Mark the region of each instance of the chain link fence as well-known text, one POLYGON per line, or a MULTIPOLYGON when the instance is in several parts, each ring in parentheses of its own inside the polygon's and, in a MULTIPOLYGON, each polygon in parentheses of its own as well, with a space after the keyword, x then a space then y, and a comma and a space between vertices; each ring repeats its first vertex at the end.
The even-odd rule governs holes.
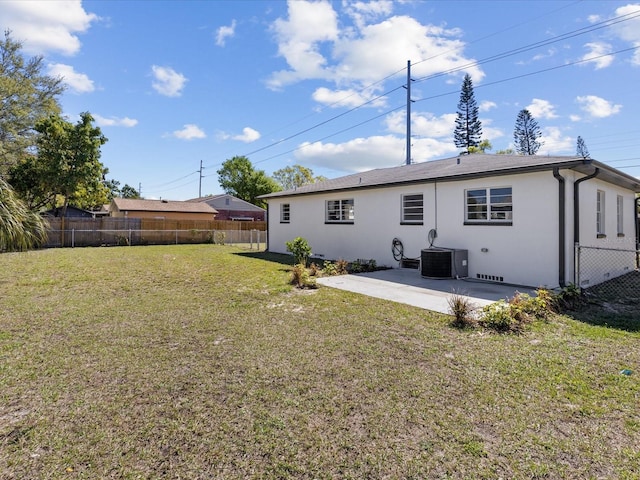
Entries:
POLYGON ((604 300, 609 300, 627 303, 640 304, 640 250, 634 249, 623 249, 581 246, 577 245, 575 251, 576 279, 575 283, 589 295, 604 300))
POLYGON ((49 230, 48 240, 44 247, 61 247, 114 246, 155 245, 184 244, 198 244, 207 243, 223 245, 246 245, 251 249, 257 249, 266 248, 267 232, 259 230, 212 230, 194 229, 182 230, 102 229, 69 229, 67 230, 49 230))

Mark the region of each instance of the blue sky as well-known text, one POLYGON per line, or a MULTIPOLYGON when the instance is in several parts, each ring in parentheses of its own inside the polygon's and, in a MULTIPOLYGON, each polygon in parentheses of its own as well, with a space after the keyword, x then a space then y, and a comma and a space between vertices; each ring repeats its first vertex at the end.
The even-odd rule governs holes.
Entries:
POLYGON ((0 1, 0 27, 11 30, 13 38, 22 41, 26 55, 43 55, 47 73, 62 76, 68 87, 61 100, 65 116, 75 122, 81 112, 89 111, 110 141, 102 147, 102 161, 110 172, 108 177, 141 189, 144 197, 182 200, 221 192, 216 171, 226 159, 245 154, 257 168, 269 174, 288 165, 300 164, 330 178, 359 171, 404 164, 406 156, 406 66, 412 63, 412 160, 418 163, 457 154, 452 132, 463 75, 471 74, 484 134, 495 151, 512 147, 515 121, 519 110, 528 108, 542 129, 544 145, 538 154, 575 155, 577 135, 583 138, 593 158, 640 178, 640 93, 640 4, 627 1, 482 1, 478 0, 390 1, 135 1, 0 1))

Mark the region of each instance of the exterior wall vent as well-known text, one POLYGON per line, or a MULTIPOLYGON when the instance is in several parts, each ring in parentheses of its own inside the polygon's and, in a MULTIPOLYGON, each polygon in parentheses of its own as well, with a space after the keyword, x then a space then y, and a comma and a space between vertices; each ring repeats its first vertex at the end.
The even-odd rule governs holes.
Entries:
POLYGON ((504 277, 500 276, 493 275, 481 274, 478 273, 476 276, 477 279, 492 281, 497 282, 504 282, 504 277))

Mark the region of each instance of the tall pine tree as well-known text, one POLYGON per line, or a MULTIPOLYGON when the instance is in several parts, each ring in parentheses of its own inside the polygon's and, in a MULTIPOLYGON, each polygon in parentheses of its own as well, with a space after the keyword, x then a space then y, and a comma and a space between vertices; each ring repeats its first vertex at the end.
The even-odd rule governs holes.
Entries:
POLYGON ((585 143, 581 136, 578 136, 577 139, 576 151, 576 155, 585 159, 589 158, 590 156, 589 152, 585 143))
POLYGON ((478 118, 479 109, 474 94, 472 80, 469 74, 466 74, 463 81, 455 124, 454 137, 455 147, 469 149, 469 147, 478 147, 481 141, 482 129, 481 123, 478 118))
POLYGON ((539 139, 542 134, 537 122, 527 109, 523 109, 518 114, 514 131, 514 142, 516 153, 523 155, 535 155, 539 149, 544 144, 539 139))

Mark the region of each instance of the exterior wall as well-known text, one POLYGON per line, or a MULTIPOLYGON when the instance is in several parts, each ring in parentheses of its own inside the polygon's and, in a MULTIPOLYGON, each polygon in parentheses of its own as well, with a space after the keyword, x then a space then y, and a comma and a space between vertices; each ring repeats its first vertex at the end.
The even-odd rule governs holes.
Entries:
POLYGON ((580 283, 580 287, 586 288, 630 272, 635 268, 635 251, 636 247, 635 228, 635 194, 630 191, 603 181, 596 177, 581 183, 579 187, 580 205, 580 245, 586 247, 594 247, 600 250, 589 250, 588 254, 583 255, 580 266, 580 278, 571 280, 580 283), (597 194, 598 190, 604 192, 604 234, 598 234, 596 216, 597 194), (618 233, 617 214, 617 199, 618 195, 622 196, 622 207, 623 219, 622 232, 618 233))
POLYGON ((403 242, 405 258, 420 258, 421 250, 429 247, 428 231, 435 228, 438 235, 433 247, 468 249, 469 278, 476 278, 480 275, 502 277, 504 282, 523 285, 556 287, 558 283, 558 183, 550 172, 536 174, 509 176, 452 182, 419 184, 408 186, 270 199, 269 250, 286 253, 285 242, 301 235, 308 240, 314 252, 328 259, 375 259, 379 265, 398 267, 398 263, 393 257, 391 246, 394 236, 403 242), (513 192, 513 225, 464 225, 465 188, 512 186, 513 192), (325 200, 354 199, 355 220, 353 224, 325 224, 325 200), (401 194, 424 194, 424 225, 401 225, 401 194), (280 206, 289 202, 291 219, 289 224, 280 224, 280 206))
POLYGON ((219 213, 215 216, 217 220, 236 220, 240 219, 243 221, 264 221, 265 217, 265 211, 235 210, 227 210, 223 208, 217 209, 219 213))
POLYGON ((265 221, 265 210, 248 202, 229 195, 224 195, 205 199, 204 202, 219 211, 215 218, 218 220, 225 220, 238 219, 258 221, 265 221))
MULTIPOLYGON (((285 242, 299 236, 308 239, 314 254, 329 259, 375 259, 378 264, 397 268, 399 264, 393 257, 391 245, 395 236, 403 242, 405 258, 420 258, 421 250, 429 247, 428 231, 436 228, 437 234, 433 247, 468 249, 468 273, 470 279, 490 279, 497 276, 505 283, 536 287, 557 288, 560 280, 559 183, 550 170, 542 172, 396 187, 328 193, 269 199, 269 251, 286 253, 285 242), (513 225, 465 225, 465 189, 512 187, 513 225), (424 225, 401 225, 401 195, 424 194, 424 225), (354 199, 354 224, 325 224, 325 201, 354 199), (290 204, 290 223, 280 223, 280 204, 290 204)), ((634 192, 594 179, 580 183, 580 207, 581 243, 586 245, 635 248, 634 192), (605 238, 596 238, 596 192, 599 188, 606 192, 606 231, 612 233, 605 238), (616 228, 616 195, 624 196, 625 236, 618 238, 616 228)), ((565 220, 564 279, 567 284, 574 281, 573 196, 573 182, 582 175, 567 170, 559 172, 565 179, 565 220)), ((612 265, 609 272, 597 272, 591 282, 628 271, 629 265, 626 259, 619 265, 612 265)))

